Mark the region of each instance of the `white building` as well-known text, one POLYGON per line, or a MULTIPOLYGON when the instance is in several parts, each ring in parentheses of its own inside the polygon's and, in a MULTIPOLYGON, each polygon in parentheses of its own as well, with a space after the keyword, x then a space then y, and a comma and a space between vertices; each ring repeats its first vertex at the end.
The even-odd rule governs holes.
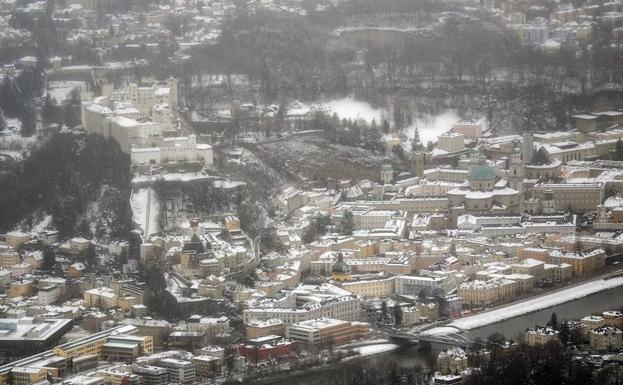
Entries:
POLYGON ((177 359, 173 358, 166 358, 161 360, 157 365, 161 367, 166 368, 169 374, 169 383, 187 384, 195 382, 195 365, 191 362, 177 359))
POLYGON ((213 165, 213 147, 207 144, 196 143, 196 135, 185 137, 161 138, 157 140, 158 145, 150 147, 133 147, 130 151, 132 166, 155 165, 174 162, 191 162, 195 161, 204 163, 207 167, 213 165))
POLYGON ((48 285, 39 288, 37 296, 38 302, 41 305, 48 305, 53 304, 60 299, 61 291, 60 287, 56 285, 48 285))

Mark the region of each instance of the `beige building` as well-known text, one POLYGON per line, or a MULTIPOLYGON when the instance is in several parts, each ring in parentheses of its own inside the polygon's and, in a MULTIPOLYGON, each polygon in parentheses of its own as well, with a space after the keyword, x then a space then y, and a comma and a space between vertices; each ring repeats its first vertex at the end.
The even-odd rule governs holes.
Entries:
POLYGON ((560 282, 567 281, 571 279, 573 275, 573 269, 571 265, 566 263, 563 263, 558 265, 554 264, 545 264, 544 268, 545 276, 546 278, 556 282, 560 282))
POLYGON ((257 320, 253 320, 246 325, 246 337, 249 339, 264 337, 271 335, 285 336, 285 332, 286 326, 284 322, 280 319, 275 318, 263 321, 257 320))
POLYGON ((18 252, 12 248, 6 247, 0 247, 0 267, 9 270, 15 265, 20 262, 21 258, 18 252))
POLYGON ((229 318, 224 316, 219 318, 205 317, 199 317, 195 316, 190 318, 189 322, 186 323, 186 330, 193 332, 201 332, 206 333, 209 337, 213 337, 218 334, 226 333, 230 333, 230 325, 229 318))
POLYGON ((592 350, 602 352, 617 351, 623 347, 623 332, 618 328, 610 326, 603 326, 590 331, 590 346, 592 350))
POLYGON ((437 148, 441 150, 445 151, 449 153, 457 152, 465 149, 465 135, 461 133, 455 132, 449 132, 443 134, 439 136, 438 141, 437 148))
POLYGON ((30 280, 22 279, 22 280, 11 282, 9 295, 11 298, 20 297, 31 297, 34 293, 34 281, 30 280))
POLYGON ((108 309, 113 308, 118 306, 117 302, 118 296, 114 293, 112 289, 104 287, 90 289, 84 292, 83 297, 85 301, 85 305, 88 307, 94 307, 104 309, 108 309))
POLYGON ((451 374, 459 373, 464 370, 468 369, 468 358, 466 352, 461 348, 451 348, 440 352, 437 359, 437 364, 439 372, 446 375, 451 374))
POLYGON ((286 328, 286 337, 292 340, 315 346, 339 345, 353 340, 365 337, 369 334, 369 324, 361 322, 351 321, 346 321, 328 318, 321 318, 290 325, 286 328))
POLYGON ((551 327, 547 326, 548 327, 539 327, 535 328, 527 329, 524 335, 526 344, 533 346, 537 346, 544 345, 553 341, 559 341, 559 332, 551 327))
POLYGON ((14 231, 12 232, 8 232, 6 235, 6 241, 7 245, 14 248, 18 248, 26 243, 31 239, 30 235, 19 231, 14 231))
POLYGON ((590 316, 583 317, 580 321, 580 322, 583 327, 584 332, 587 333, 593 330, 601 327, 606 325, 606 320, 602 316, 588 315, 590 316))
POLYGON ((47 380, 47 371, 45 368, 25 367, 16 367, 11 370, 12 384, 17 385, 30 385, 38 383, 47 380))
POLYGON ((496 278, 487 281, 477 280, 472 281, 461 284, 458 288, 458 296, 462 298, 464 305, 471 306, 487 306, 513 297, 517 292, 517 283, 513 280, 501 278, 496 278))
POLYGON ((623 329, 623 313, 619 311, 603 311, 602 316, 605 320, 607 325, 613 326, 619 329, 623 329))
POLYGON ((363 298, 381 298, 393 295, 395 292, 395 277, 389 277, 389 278, 362 280, 352 280, 341 284, 341 287, 346 290, 363 298))
POLYGON ((414 306, 408 307, 402 309, 402 325, 409 325, 418 324, 424 322, 430 322, 431 320, 435 320, 439 318, 439 308, 438 304, 434 302, 428 303, 418 303, 414 306))
POLYGON ((601 271, 605 268, 605 259, 606 255, 603 249, 598 248, 590 251, 586 251, 578 253, 572 252, 566 252, 566 253, 556 250, 550 253, 553 262, 560 264, 570 264, 574 276, 581 276, 601 271))
POLYGON ((602 182, 592 182, 590 183, 548 183, 538 184, 531 188, 532 194, 535 198, 543 200, 545 193, 549 190, 553 195, 554 206, 557 212, 566 212, 568 208, 572 208, 575 212, 584 212, 593 210, 603 202, 604 187, 602 182))
POLYGON ((544 269, 545 263, 541 261, 534 259, 526 259, 522 261, 511 265, 512 273, 517 274, 525 274, 533 276, 537 281, 542 279, 545 277, 545 273, 544 269))

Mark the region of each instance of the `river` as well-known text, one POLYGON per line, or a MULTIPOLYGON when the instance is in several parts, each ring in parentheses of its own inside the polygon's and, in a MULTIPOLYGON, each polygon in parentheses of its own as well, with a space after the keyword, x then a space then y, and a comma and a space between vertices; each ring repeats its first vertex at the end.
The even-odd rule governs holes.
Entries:
MULTIPOLYGON (((576 320, 592 313, 600 313, 605 310, 618 310, 623 304, 623 285, 615 288, 603 291, 583 298, 568 302, 545 309, 467 331, 462 334, 472 340, 479 338, 486 338, 494 333, 499 333, 509 338, 515 338, 527 328, 537 325, 546 325, 554 311, 557 315, 558 320, 576 320)), ((438 353, 443 347, 434 343, 431 350, 421 350, 416 346, 406 346, 392 352, 362 359, 368 359, 372 361, 384 359, 395 360, 402 366, 407 367, 417 366, 430 368, 434 362, 438 353)), ((299 384, 314 384, 313 378, 308 378, 304 375, 298 375, 295 382, 299 384)), ((289 384, 294 382, 282 382, 276 381, 275 384, 289 384)), ((332 368, 327 370, 331 372, 332 368)))
MULTIPOLYGON (((515 338, 528 328, 537 325, 544 325, 550 320, 552 313, 556 313, 559 321, 570 320, 576 320, 593 313, 600 313, 606 310, 618 310, 623 304, 623 286, 614 288, 596 293, 583 298, 561 304, 545 309, 512 318, 496 323, 487 325, 461 333, 472 341, 478 338, 486 338, 495 333, 499 333, 508 338, 515 338)), ((431 356, 435 356, 443 346, 433 344, 431 352, 423 352, 414 347, 406 347, 387 354, 391 359, 395 359, 402 364, 410 366, 424 362, 430 362, 431 356)))

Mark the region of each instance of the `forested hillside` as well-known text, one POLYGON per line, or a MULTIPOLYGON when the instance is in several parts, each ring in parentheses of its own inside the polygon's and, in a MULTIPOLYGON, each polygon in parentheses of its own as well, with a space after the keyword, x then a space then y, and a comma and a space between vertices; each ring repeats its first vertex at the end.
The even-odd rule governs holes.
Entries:
POLYGON ((94 135, 88 136, 56 133, 44 139, 41 144, 33 148, 29 155, 23 162, 15 163, 0 173, 0 232, 9 231, 21 225, 34 225, 39 220, 47 215, 52 215, 52 224, 60 233, 61 237, 68 236, 77 232, 84 236, 100 238, 110 238, 125 237, 130 228, 130 211, 129 207, 130 179, 129 160, 127 154, 122 153, 117 143, 94 135))

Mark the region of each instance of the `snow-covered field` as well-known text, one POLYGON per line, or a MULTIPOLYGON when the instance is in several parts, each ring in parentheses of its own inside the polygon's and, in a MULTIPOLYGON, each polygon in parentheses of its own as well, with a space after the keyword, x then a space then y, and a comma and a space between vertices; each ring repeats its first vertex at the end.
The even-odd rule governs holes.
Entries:
POLYGON ((418 128, 421 143, 425 145, 430 141, 435 143, 440 135, 450 130, 453 124, 457 123, 460 119, 459 115, 454 110, 448 110, 436 116, 430 116, 430 115, 418 117, 416 118, 414 123, 403 130, 409 139, 409 147, 416 127, 418 128))
POLYGON ((530 299, 496 309, 453 321, 445 327, 434 328, 421 334, 437 335, 450 334, 459 331, 465 331, 475 329, 487 325, 495 323, 526 314, 549 308, 558 305, 606 290, 615 288, 623 285, 623 277, 617 277, 603 281, 603 279, 582 284, 569 288, 556 291, 552 293, 530 299))
MULTIPOLYGON (((301 103, 297 103, 298 108, 292 112, 299 114, 308 111, 312 109, 324 111, 331 115, 335 112, 341 119, 363 120, 369 123, 375 120, 379 126, 384 119, 389 119, 388 112, 380 108, 376 108, 364 101, 359 101, 350 97, 333 100, 315 105, 307 106, 301 103)), ((415 121, 403 130, 404 134, 409 138, 407 145, 410 146, 410 141, 413 136, 416 127, 418 128, 420 139, 423 144, 427 144, 429 141, 436 142, 439 135, 450 130, 453 125, 461 119, 455 110, 447 110, 440 114, 435 116, 430 115, 416 116, 415 121)))
POLYGON ((159 232, 158 220, 160 209, 157 197, 151 188, 142 188, 132 194, 130 202, 133 214, 133 221, 139 226, 143 233, 147 235, 159 232))
POLYGON ((31 146, 38 140, 36 135, 25 138, 20 135, 21 127, 21 123, 18 119, 10 118, 6 118, 6 122, 7 126, 5 130, 0 132, 0 154, 7 155, 16 160, 21 160, 25 152, 27 153, 30 146, 31 146))
POLYGON ((372 107, 370 104, 364 101, 358 101, 350 97, 341 99, 334 100, 321 104, 322 107, 326 108, 330 115, 334 113, 338 115, 341 119, 363 120, 369 123, 375 120, 379 126, 387 114, 383 110, 372 107))
POLYGON ((148 176, 150 175, 138 175, 133 178, 132 181, 133 184, 148 182, 152 182, 161 179, 167 181, 175 181, 186 182, 194 180, 205 179, 213 178, 211 176, 203 174, 199 172, 188 172, 186 173, 169 173, 158 175, 148 176))

